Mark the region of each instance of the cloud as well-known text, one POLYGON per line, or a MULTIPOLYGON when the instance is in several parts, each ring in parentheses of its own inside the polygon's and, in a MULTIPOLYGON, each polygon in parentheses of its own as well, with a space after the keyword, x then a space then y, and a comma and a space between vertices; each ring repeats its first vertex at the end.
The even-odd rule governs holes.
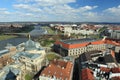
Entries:
POLYGON ((16 4, 12 6, 16 9, 23 10, 21 11, 25 10, 23 11, 36 12, 41 12, 41 9, 33 6, 32 5, 24 4, 16 4))
POLYGON ((76 0, 18 0, 18 2, 28 3, 31 2, 37 3, 39 6, 51 6, 55 5, 64 4, 76 2, 76 0))
POLYGON ((120 5, 116 7, 109 8, 103 11, 105 12, 115 16, 120 16, 120 5))
POLYGON ((3 8, 4 9, 0 8, 0 10, 3 10, 6 14, 10 14, 9 19, 19 21, 28 21, 26 20, 31 21, 94 21, 99 20, 98 17, 99 17, 97 12, 93 12, 93 10, 97 8, 98 6, 94 5, 96 6, 90 6, 88 5, 76 8, 73 8, 75 7, 69 5, 68 3, 76 3, 76 0, 18 0, 18 2, 17 2, 12 5, 14 10, 13 11, 12 13, 3 8))
POLYGON ((35 0, 38 4, 40 6, 51 6, 64 4, 73 3, 77 1, 75 0, 35 0))
POLYGON ((102 21, 113 22, 120 22, 120 17, 119 19, 120 13, 120 5, 112 7, 106 9, 101 12, 102 16, 100 17, 102 21))
POLYGON ((0 14, 3 15, 8 15, 12 13, 10 12, 5 8, 0 8, 0 14))
POLYGON ((0 8, 0 11, 5 11, 7 9, 5 8, 0 8))
MULTIPOLYGON (((30 15, 29 18, 31 15, 32 19, 34 17, 35 20, 35 17, 40 19, 41 21, 41 19, 45 20, 58 21, 80 21, 86 17, 90 17, 90 18, 86 18, 90 20, 92 17, 92 20, 94 20, 92 16, 91 18, 90 16, 91 15, 93 16, 94 15, 94 11, 93 13, 91 12, 92 13, 88 12, 98 7, 96 6, 85 6, 77 8, 74 8, 66 4, 56 5, 49 7, 51 6, 47 6, 41 7, 25 4, 17 4, 19 5, 14 5, 14 8, 18 10, 20 13, 21 9, 23 13, 24 12, 24 17, 26 16, 27 18, 29 14, 30 15), (30 13, 26 15, 25 14, 25 13, 30 13)), ((22 15, 23 17, 23 14, 21 14, 22 15)))

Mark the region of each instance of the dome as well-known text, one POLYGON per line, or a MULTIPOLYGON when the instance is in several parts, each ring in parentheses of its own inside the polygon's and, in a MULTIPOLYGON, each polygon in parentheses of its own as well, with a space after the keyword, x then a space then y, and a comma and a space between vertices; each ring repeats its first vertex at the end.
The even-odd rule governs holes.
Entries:
POLYGON ((30 39, 25 43, 25 50, 32 50, 36 49, 36 47, 35 42, 30 39))

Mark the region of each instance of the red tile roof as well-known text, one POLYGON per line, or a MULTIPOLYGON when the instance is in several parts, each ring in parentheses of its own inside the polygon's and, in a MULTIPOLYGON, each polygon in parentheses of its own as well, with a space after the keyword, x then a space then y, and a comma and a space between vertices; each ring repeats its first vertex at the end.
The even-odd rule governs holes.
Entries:
POLYGON ((86 68, 81 70, 83 71, 80 73, 82 73, 81 76, 81 80, 95 80, 93 74, 93 73, 90 69, 86 68))
POLYGON ((120 30, 120 27, 111 27, 108 29, 115 30, 120 30))
POLYGON ((104 72, 110 72, 111 69, 109 68, 104 67, 100 67, 100 70, 104 72))
POLYGON ((100 70, 106 72, 110 72, 111 71, 113 73, 120 73, 120 68, 118 67, 112 68, 100 67, 100 70))
POLYGON ((114 73, 120 73, 120 68, 118 67, 114 68, 113 68, 110 70, 114 73))
POLYGON ((100 40, 91 42, 87 42, 75 44, 68 44, 61 41, 56 41, 55 44, 58 44, 65 48, 69 49, 76 48, 84 47, 90 44, 94 45, 105 44, 109 44, 113 45, 120 46, 120 42, 114 40, 108 39, 104 39, 106 40, 100 40))
POLYGON ((58 61, 53 61, 49 64, 50 65, 46 67, 41 73, 41 75, 52 77, 55 76, 55 77, 60 79, 61 78, 63 80, 68 79, 66 80, 70 80, 70 76, 72 75, 70 75, 72 70, 71 70, 73 66, 72 62, 67 61, 69 62, 61 61, 56 60, 58 61))

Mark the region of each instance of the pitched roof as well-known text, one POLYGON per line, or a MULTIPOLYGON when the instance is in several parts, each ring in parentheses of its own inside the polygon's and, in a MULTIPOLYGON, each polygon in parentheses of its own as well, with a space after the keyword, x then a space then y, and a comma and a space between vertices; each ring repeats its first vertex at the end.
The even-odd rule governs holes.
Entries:
POLYGON ((81 80, 95 80, 93 74, 93 73, 90 69, 86 68, 84 69, 82 69, 81 80))
POLYGON ((114 59, 112 55, 110 54, 106 55, 104 57, 105 62, 108 63, 113 63, 114 61, 114 59))
POLYGON ((105 44, 109 44, 113 45, 120 46, 120 41, 106 38, 107 39, 101 40, 95 40, 97 41, 93 40, 89 40, 83 41, 85 39, 82 39, 82 43, 80 39, 76 40, 70 40, 60 41, 56 41, 55 43, 56 45, 60 45, 64 48, 68 49, 77 48, 84 47, 90 44, 93 45, 105 44), (79 42, 79 40, 80 40, 80 41, 79 42), (68 42, 67 43, 67 41, 68 41, 68 42), (71 41, 71 42, 70 43, 70 41, 71 41))
POLYGON ((110 72, 111 69, 109 68, 104 67, 100 67, 100 70, 104 72, 110 72))
POLYGON ((114 67, 116 68, 112 68, 111 71, 114 73, 120 73, 120 68, 118 67, 114 67))
POLYGON ((71 70, 73 66, 73 64, 72 63, 68 61, 69 62, 61 61, 60 61, 56 60, 58 61, 53 61, 48 65, 50 66, 48 66, 42 71, 40 75, 43 76, 47 76, 51 77, 55 76, 55 77, 60 79, 61 78, 63 80, 68 79, 66 80, 70 80, 70 76, 72 75, 70 75, 72 70, 71 70))

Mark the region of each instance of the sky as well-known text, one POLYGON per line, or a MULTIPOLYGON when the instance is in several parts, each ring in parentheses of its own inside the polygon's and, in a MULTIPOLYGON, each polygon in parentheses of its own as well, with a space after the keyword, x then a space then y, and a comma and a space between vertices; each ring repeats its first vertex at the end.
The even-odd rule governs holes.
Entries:
POLYGON ((1 0, 0 3, 0 22, 5 22, 22 21, 57 21, 64 21, 69 22, 67 21, 76 22, 120 22, 120 0, 1 0))

